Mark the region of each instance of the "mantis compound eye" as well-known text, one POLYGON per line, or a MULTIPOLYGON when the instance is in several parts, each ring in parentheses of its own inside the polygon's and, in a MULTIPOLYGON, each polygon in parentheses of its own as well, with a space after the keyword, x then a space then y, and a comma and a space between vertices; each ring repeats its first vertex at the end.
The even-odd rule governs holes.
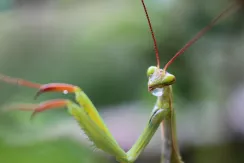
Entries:
POLYGON ((163 85, 167 86, 168 85, 173 85, 171 84, 175 83, 176 79, 175 76, 167 72, 166 73, 162 82, 163 85))
POLYGON ((156 69, 159 69, 155 66, 150 66, 147 70, 147 77, 149 77, 154 73, 156 69))

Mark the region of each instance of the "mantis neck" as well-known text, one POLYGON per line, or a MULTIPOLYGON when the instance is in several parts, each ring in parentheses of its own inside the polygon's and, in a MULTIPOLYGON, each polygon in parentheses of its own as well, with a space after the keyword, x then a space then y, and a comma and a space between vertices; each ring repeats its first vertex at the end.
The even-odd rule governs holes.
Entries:
POLYGON ((158 97, 155 107, 155 109, 161 109, 165 110, 166 113, 163 121, 161 125, 162 125, 162 130, 163 144, 162 163, 180 163, 182 162, 181 159, 179 152, 178 146, 177 139, 175 120, 175 113, 172 104, 172 86, 166 86, 165 88, 164 86, 164 91, 163 95, 158 97))

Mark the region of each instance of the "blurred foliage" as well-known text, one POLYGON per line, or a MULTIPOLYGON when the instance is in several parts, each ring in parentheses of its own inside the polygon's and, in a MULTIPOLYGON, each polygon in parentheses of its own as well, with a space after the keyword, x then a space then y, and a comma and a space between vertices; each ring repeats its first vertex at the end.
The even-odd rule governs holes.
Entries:
MULTIPOLYGON (((37 1, 23 0, 0 0, 0 65, 1 73, 41 83, 58 82, 70 83, 81 86, 97 107, 119 105, 125 103, 141 102, 149 109, 144 109, 138 108, 138 112, 148 114, 148 110, 152 108, 155 99, 147 91, 146 69, 151 65, 156 64, 152 41, 140 0, 136 1, 127 0, 123 1, 97 0, 90 1, 84 0, 41 0, 37 1)), ((244 159, 240 151, 244 150, 238 143, 244 143, 241 139, 233 143, 231 139, 227 139, 230 134, 235 136, 228 122, 227 107, 230 96, 243 85, 244 78, 243 71, 244 67, 243 44, 243 9, 234 12, 225 18, 170 66, 169 71, 176 75, 177 82, 174 86, 175 100, 179 126, 184 123, 182 117, 192 112, 197 114, 187 119, 196 119, 203 140, 196 140, 204 142, 204 136, 216 141, 210 132, 216 132, 225 139, 220 143, 213 142, 205 145, 196 145, 190 137, 191 143, 182 142, 182 151, 184 160, 189 163, 214 162, 243 162, 244 159), (215 120, 209 122, 207 115, 215 120), (223 154, 229 159, 221 159, 223 154), (237 150, 239 154, 233 155, 237 150), (228 136, 223 135, 223 131, 228 136)), ((40 132, 51 123, 61 121, 67 117, 66 111, 51 111, 40 116, 32 125, 29 121, 29 114, 17 112, 8 113, 3 111, 0 114, 0 161, 5 163, 22 162, 28 163, 33 162, 61 163, 66 162, 97 162, 100 157, 86 148, 66 138, 38 142, 17 146, 6 142, 6 138, 16 139, 22 135, 28 133, 27 141, 33 135, 45 134, 40 132)), ((167 0, 146 1, 159 46, 162 67, 181 47, 216 15, 230 3, 220 0, 213 1, 189 0, 185 1, 167 0)), ((73 95, 48 94, 34 101, 33 97, 35 90, 1 83, 0 103, 3 107, 13 102, 34 103, 53 98, 72 98, 73 95)), ((190 131, 190 126, 178 127, 179 134, 190 131)), ((140 162, 147 162, 141 158, 140 162)))
POLYGON ((58 163, 75 162, 85 162, 94 163, 100 161, 98 162, 103 162, 103 159, 99 158, 95 158, 91 153, 91 152, 86 149, 83 148, 79 145, 73 142, 66 139, 60 139, 54 141, 37 143, 29 145, 24 146, 10 147, 7 145, 3 143, 2 142, 0 147, 1 153, 0 152, 1 162, 33 162, 37 163, 50 162, 58 163), (82 157, 85 156, 87 157, 82 157))

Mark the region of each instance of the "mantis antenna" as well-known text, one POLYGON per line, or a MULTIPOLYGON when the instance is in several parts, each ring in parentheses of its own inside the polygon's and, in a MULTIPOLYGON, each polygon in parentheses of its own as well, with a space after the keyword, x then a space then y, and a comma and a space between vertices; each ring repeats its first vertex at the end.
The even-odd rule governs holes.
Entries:
POLYGON ((231 10, 235 5, 236 4, 232 4, 223 11, 218 15, 205 27, 199 32, 187 43, 171 58, 165 66, 164 68, 165 72, 166 70, 170 64, 172 64, 177 57, 182 54, 193 44, 200 38, 216 24, 216 22, 231 10))
MULTIPOLYGON (((215 25, 218 20, 220 19, 232 9, 235 5, 236 4, 232 4, 223 11, 216 17, 205 27, 199 32, 186 44, 171 58, 165 66, 164 68, 165 72, 171 63, 172 64, 177 57, 182 54, 193 44, 200 38, 215 25)), ((150 20, 147 10, 146 6, 145 5, 144 0, 141 0, 146 16, 152 37, 154 44, 154 48, 156 56, 157 65, 158 69, 160 66, 160 62, 159 53, 155 36, 153 30, 150 20)))
POLYGON ((156 55, 157 66, 159 69, 160 65, 160 62, 159 53, 156 40, 153 30, 150 20, 147 10, 146 6, 145 5, 144 0, 141 0, 143 6, 146 16, 146 17, 148 21, 148 23, 151 33, 154 44, 154 48, 156 55))

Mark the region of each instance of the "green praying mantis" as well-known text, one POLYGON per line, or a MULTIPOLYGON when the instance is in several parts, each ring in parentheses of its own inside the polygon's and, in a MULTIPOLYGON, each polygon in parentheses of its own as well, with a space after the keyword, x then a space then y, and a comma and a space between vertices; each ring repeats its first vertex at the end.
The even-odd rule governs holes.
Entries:
POLYGON ((80 87, 74 85, 62 83, 55 83, 43 84, 35 83, 25 80, 11 77, 4 75, 0 75, 0 80, 5 82, 19 85, 37 89, 39 90, 36 95, 36 99, 40 95, 47 92, 54 92, 73 93, 75 96, 75 102, 65 99, 57 99, 46 101, 33 108, 18 108, 21 110, 33 111, 31 118, 36 115, 36 113, 42 112, 50 109, 67 107, 68 111, 78 123, 81 128, 98 149, 100 149, 114 156, 119 163, 133 163, 138 157, 148 144, 159 127, 161 125, 162 125, 164 141, 163 142, 163 146, 162 163, 183 163, 181 158, 177 141, 176 128, 175 124, 176 122, 175 113, 173 107, 173 99, 172 84, 174 84, 176 80, 175 76, 167 72, 167 68, 172 64, 177 57, 183 53, 215 24, 221 18, 232 9, 234 5, 230 6, 222 12, 208 25, 203 29, 181 49, 177 52, 171 60, 165 65, 163 69, 160 68, 160 62, 157 44, 147 10, 143 0, 141 0, 143 8, 145 12, 148 23, 154 44, 154 48, 156 55, 157 66, 150 66, 147 71, 148 83, 148 89, 157 99, 156 103, 149 117, 149 119, 144 130, 138 139, 129 151, 125 152, 118 144, 101 117, 90 99, 80 87))

